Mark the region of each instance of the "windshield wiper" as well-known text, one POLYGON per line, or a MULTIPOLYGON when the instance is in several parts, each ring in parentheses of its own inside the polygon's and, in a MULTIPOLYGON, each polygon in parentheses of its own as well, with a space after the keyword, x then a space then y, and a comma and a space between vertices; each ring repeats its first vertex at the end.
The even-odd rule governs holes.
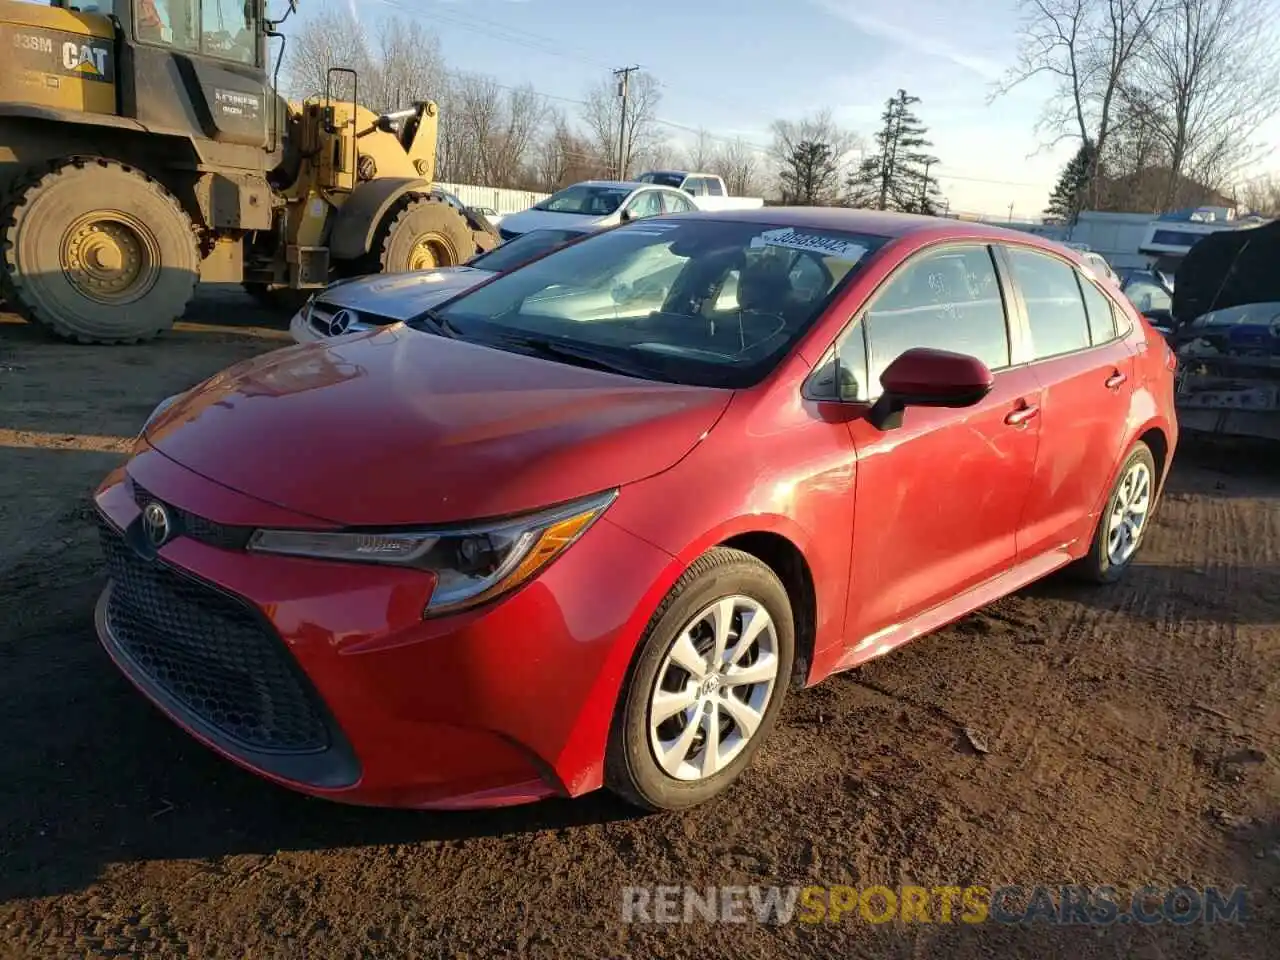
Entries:
POLYGON ((433 309, 428 309, 406 321, 406 325, 412 328, 424 328, 437 335, 451 339, 460 339, 461 335, 457 328, 452 325, 448 319, 433 309))
POLYGON ((504 334, 494 339, 498 343, 555 360, 565 361, 578 366, 645 379, 653 379, 652 371, 637 365, 629 364, 608 353, 559 339, 513 334, 504 334))

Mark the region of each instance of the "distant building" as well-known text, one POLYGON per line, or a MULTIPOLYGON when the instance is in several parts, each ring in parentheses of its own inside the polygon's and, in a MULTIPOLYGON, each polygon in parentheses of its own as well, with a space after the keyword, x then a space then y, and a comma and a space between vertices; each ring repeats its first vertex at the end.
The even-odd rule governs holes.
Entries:
POLYGON ((1034 223, 1009 223, 1004 225, 1055 241, 1080 245, 1100 254, 1116 269, 1153 266, 1171 273, 1176 271, 1177 265, 1196 241, 1212 233, 1255 225, 1262 221, 1255 217, 1234 219, 1235 210, 1228 207, 1201 207, 1178 211, 1156 217, 1149 213, 1115 213, 1096 211, 1083 211, 1074 225, 1034 223))

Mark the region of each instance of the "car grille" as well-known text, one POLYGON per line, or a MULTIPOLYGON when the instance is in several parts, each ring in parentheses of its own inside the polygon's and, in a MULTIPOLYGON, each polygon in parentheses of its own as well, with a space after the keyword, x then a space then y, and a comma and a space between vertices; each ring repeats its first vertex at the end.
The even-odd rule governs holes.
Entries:
POLYGON ((149 680, 196 717, 238 746, 265 753, 311 753, 326 750, 331 741, 322 705, 281 640, 254 609, 208 584, 179 573, 160 561, 144 558, 127 543, 123 534, 100 517, 100 535, 112 583, 106 611, 109 638, 149 680))
POLYGON ((129 480, 135 502, 141 509, 153 501, 163 504, 169 513, 174 525, 173 535, 187 537, 213 547, 229 550, 241 550, 245 549, 254 531, 254 527, 226 525, 214 522, 177 507, 153 495, 134 480, 129 480))

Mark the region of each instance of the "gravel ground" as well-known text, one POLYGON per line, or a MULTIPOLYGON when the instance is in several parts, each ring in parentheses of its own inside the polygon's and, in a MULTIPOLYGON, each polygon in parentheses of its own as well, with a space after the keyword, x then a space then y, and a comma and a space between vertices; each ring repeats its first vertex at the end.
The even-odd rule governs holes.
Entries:
MULTIPOLYGON (((1275 958, 1280 919, 1280 469, 1269 452, 1186 444, 1140 564, 1121 586, 1090 590, 1055 577, 898 652, 791 698, 776 733, 744 779, 722 799, 682 816, 639 816, 605 795, 482 814, 431 814, 354 809, 302 798, 259 781, 204 751, 143 701, 112 667, 94 639, 90 612, 102 578, 87 496, 157 400, 231 363, 280 344, 255 330, 187 329, 148 345, 96 349, 48 342, 24 326, 0 322, 0 779, 0 941, 18 956, 385 957, 870 957, 1275 958), (622 924, 623 887, 662 884, 1031 885, 1064 883, 1248 886, 1251 918, 1244 924, 1086 927, 871 923, 853 916, 834 924, 622 924)), ((205 298, 194 319, 263 322, 246 300, 205 298)))

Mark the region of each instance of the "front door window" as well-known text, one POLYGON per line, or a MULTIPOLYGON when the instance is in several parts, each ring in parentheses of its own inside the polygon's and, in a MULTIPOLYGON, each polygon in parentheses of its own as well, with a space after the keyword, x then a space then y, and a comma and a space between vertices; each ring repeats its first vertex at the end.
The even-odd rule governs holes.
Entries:
POLYGON ((256 23, 245 13, 256 8, 239 0, 137 0, 135 6, 136 34, 139 41, 252 65, 257 62, 257 42, 256 23))

